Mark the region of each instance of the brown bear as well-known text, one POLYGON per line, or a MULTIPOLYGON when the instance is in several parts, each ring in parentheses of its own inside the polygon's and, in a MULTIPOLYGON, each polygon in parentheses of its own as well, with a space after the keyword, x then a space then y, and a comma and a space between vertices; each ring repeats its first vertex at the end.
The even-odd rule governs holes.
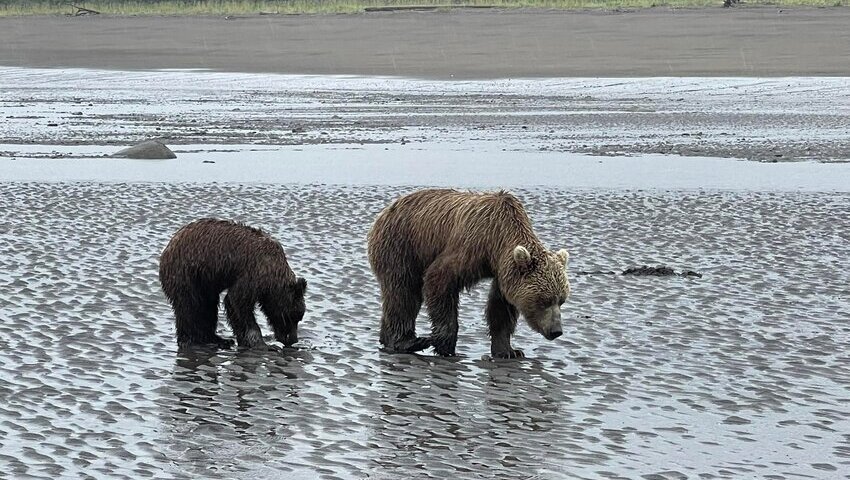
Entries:
POLYGON ((161 255, 159 273, 162 288, 175 313, 178 345, 213 344, 221 348, 231 348, 234 342, 217 335, 219 295, 227 289, 224 302, 227 319, 235 335, 239 346, 247 348, 269 348, 264 341, 254 315, 255 305, 259 304, 274 332, 275 339, 289 347, 297 341, 297 327, 305 312, 304 295, 307 282, 302 278, 297 278, 289 266, 283 247, 262 230, 234 222, 207 218, 187 224, 175 233, 161 255))
POLYGON ((486 278, 493 278, 485 313, 491 339, 491 353, 494 358, 520 358, 524 356, 521 350, 512 349, 510 340, 517 323, 518 312, 522 313, 530 327, 551 341, 562 334, 560 307, 568 298, 570 289, 566 268, 569 255, 565 249, 553 254, 544 247, 533 231, 527 214, 519 200, 509 193, 471 193, 445 189, 428 189, 409 194, 398 199, 379 214, 368 235, 368 253, 371 267, 380 285, 382 300, 380 341, 386 351, 412 353, 432 346, 438 355, 454 356, 457 338, 459 293, 486 278), (415 337, 415 321, 424 298, 431 321, 431 337, 415 337))

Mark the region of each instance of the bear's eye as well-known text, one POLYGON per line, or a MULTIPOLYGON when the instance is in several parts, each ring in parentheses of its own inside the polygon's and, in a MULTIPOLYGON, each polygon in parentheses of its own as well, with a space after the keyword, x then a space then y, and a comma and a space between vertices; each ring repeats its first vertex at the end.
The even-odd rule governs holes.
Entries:
POLYGON ((540 300, 537 305, 540 310, 544 310, 550 308, 554 306, 559 305, 559 300, 556 296, 556 298, 551 298, 547 300, 540 300))

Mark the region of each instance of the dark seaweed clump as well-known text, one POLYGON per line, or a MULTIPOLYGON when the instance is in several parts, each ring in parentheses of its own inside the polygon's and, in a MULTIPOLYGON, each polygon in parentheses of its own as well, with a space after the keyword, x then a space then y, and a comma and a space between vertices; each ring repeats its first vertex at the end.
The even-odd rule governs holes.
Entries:
MULTIPOLYGON (((645 265, 628 268, 622 271, 620 275, 645 276, 676 276, 702 278, 702 274, 691 270, 684 270, 678 273, 671 267, 661 265, 652 267, 645 265)), ((616 272, 612 271, 595 270, 593 271, 580 271, 576 273, 579 275, 616 275, 616 272)))

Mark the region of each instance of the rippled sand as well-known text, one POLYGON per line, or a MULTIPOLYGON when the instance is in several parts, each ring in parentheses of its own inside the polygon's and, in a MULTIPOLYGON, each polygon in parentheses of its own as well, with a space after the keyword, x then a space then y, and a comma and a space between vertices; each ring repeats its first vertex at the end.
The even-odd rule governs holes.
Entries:
POLYGON ((655 263, 702 272, 702 279, 572 275, 574 294, 565 311, 565 336, 550 343, 521 324, 515 342, 531 359, 493 363, 481 359, 490 349, 482 316, 486 284, 462 298, 459 359, 381 354, 377 349, 378 293, 365 261, 364 236, 375 213, 408 188, 382 187, 0 183, 0 297, 3 301, 0 333, 0 467, 11 478, 457 478, 715 478, 838 478, 850 473, 850 293, 850 194, 626 192, 518 190, 546 244, 571 248, 573 270, 610 270, 655 263), (308 308, 298 349, 281 353, 219 352, 176 353, 171 313, 157 281, 157 256, 176 227, 205 215, 235 218, 266 228, 284 243, 295 271, 309 279, 308 308))

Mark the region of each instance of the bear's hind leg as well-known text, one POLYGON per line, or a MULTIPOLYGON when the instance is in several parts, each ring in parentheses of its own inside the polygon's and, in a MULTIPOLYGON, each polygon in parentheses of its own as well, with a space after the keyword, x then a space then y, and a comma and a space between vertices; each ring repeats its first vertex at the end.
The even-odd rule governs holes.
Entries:
POLYGON ((385 351, 393 353, 414 353, 426 349, 431 346, 429 337, 416 337, 415 322, 422 303, 422 280, 410 275, 407 279, 399 279, 395 282, 382 282, 382 314, 380 336, 380 342, 384 347, 385 351))
POLYGON ((176 334, 178 346, 181 348, 199 344, 203 335, 202 328, 200 328, 197 316, 199 305, 184 298, 175 298, 172 302, 176 323, 176 334))
POLYGON ((491 357, 496 358, 525 358, 522 350, 511 348, 511 338, 516 328, 518 313, 516 308, 505 300, 501 293, 498 281, 494 279, 491 286, 485 312, 485 316, 488 324, 491 341, 491 357))
POLYGON ((176 322, 177 340, 179 347, 186 347, 198 345, 213 344, 219 348, 229 348, 233 346, 233 341, 222 338, 216 334, 217 320, 217 297, 205 296, 192 292, 187 295, 176 296, 172 302, 175 314, 176 322))

